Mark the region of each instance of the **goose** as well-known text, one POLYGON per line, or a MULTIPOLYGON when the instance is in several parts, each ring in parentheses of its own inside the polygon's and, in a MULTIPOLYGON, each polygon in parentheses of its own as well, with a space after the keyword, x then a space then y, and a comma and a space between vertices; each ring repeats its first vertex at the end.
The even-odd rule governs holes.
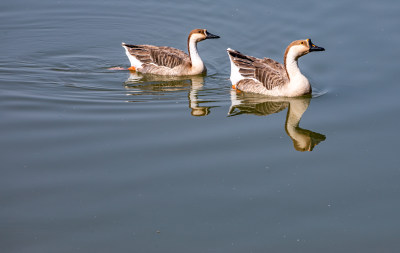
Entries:
POLYGON ((317 46, 312 43, 310 38, 303 40, 297 40, 290 43, 285 52, 284 57, 284 65, 269 58, 260 59, 255 57, 245 55, 235 50, 228 48, 227 50, 231 64, 231 72, 230 79, 232 83, 232 87, 240 91, 250 92, 262 94, 270 96, 295 97, 310 94, 312 89, 308 80, 300 71, 298 64, 298 59, 302 56, 314 51, 325 51, 325 49, 317 46))
POLYGON ((187 42, 189 55, 181 50, 170 47, 162 47, 150 45, 130 45, 122 42, 122 47, 124 47, 129 60, 130 60, 131 66, 128 70, 137 71, 143 73, 172 76, 181 76, 205 74, 206 72, 206 68, 197 50, 197 43, 207 39, 216 39, 221 37, 210 33, 205 29, 195 29, 190 32, 187 42))

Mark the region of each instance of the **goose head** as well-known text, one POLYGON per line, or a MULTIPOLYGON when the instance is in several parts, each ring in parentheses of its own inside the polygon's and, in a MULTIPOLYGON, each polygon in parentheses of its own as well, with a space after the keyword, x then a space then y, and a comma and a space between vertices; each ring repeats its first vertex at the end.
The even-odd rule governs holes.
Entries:
POLYGON ((189 40, 193 40, 196 42, 198 42, 207 39, 214 39, 221 38, 218 36, 210 33, 205 29, 195 29, 191 31, 189 35, 189 40))
POLYGON ((285 55, 285 59, 289 56, 294 58, 294 60, 296 60, 302 56, 314 51, 325 51, 325 49, 316 45, 312 43, 311 39, 306 39, 304 40, 297 40, 290 43, 286 50, 285 55))

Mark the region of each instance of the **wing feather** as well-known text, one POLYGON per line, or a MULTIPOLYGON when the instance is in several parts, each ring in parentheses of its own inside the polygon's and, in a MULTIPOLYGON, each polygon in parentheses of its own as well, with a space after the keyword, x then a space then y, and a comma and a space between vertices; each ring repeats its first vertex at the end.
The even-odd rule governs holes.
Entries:
POLYGON ((129 53, 140 61, 145 64, 153 64, 170 68, 173 68, 177 66, 190 63, 190 59, 188 55, 181 50, 169 47, 160 47, 148 45, 125 45, 128 49, 129 53))
POLYGON ((237 51, 229 49, 228 52, 233 62, 239 69, 240 74, 245 77, 253 78, 261 82, 266 89, 270 90, 276 87, 282 86, 289 81, 286 71, 283 65, 271 59, 267 58, 261 59, 250 56, 244 55, 237 51))

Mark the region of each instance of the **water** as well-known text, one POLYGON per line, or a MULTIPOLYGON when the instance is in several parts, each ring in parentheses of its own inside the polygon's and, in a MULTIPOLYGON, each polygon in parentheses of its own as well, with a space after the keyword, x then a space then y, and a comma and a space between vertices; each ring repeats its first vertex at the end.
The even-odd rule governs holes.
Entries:
POLYGON ((0 2, 0 134, 1 145, 0 214, 0 246, 3 252, 340 252, 397 252, 399 247, 400 173, 398 143, 400 90, 397 79, 400 35, 398 31, 400 4, 396 1, 266 1, 107 1, 6 1, 0 2), (230 65, 225 49, 229 47, 250 55, 282 60, 284 50, 291 41, 309 37, 318 45, 326 48, 326 52, 313 53, 300 59, 300 68, 312 80, 313 98, 275 99, 233 92, 229 80, 230 65), (185 50, 187 33, 193 28, 205 28, 222 38, 199 43, 199 51, 208 68, 207 77, 155 79, 108 68, 130 66, 120 42, 174 46, 185 50))

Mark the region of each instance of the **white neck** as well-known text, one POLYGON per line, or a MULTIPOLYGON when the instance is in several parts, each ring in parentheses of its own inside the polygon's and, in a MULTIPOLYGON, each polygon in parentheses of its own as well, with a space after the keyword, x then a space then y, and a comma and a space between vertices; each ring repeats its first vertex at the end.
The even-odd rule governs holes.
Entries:
POLYGON ((201 73, 205 68, 204 64, 198 53, 197 48, 197 41, 195 37, 193 36, 192 36, 189 41, 188 46, 190 48, 188 48, 191 60, 193 72, 194 71, 201 73))
POLYGON ((302 75, 302 74, 298 66, 298 54, 295 48, 290 48, 286 56, 285 65, 287 71, 290 79, 296 78, 296 76, 302 75))
POLYGON ((301 72, 298 66, 298 55, 299 55, 295 47, 292 47, 288 52, 286 56, 285 63, 285 67, 287 71, 290 81, 290 89, 292 89, 294 93, 302 93, 302 94, 311 92, 311 87, 308 80, 301 72))

